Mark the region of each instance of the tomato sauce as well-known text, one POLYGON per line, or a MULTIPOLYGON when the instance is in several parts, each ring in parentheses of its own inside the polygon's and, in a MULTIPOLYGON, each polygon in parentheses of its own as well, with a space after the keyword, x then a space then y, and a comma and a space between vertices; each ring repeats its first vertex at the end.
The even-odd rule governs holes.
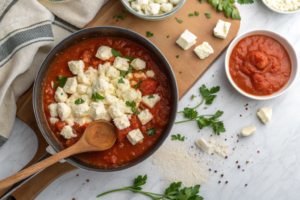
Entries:
POLYGON ((254 36, 249 36, 241 40, 232 50, 229 61, 229 69, 232 79, 239 88, 248 93, 257 96, 266 96, 277 92, 283 88, 287 83, 290 77, 292 68, 289 55, 285 48, 276 40, 270 37, 262 35, 252 35, 254 36))
MULTIPOLYGON (((149 78, 145 76, 138 79, 134 78, 129 80, 138 82, 140 79, 144 81, 136 88, 141 91, 143 95, 159 94, 161 99, 153 108, 149 108, 141 103, 143 107, 148 109, 153 116, 153 120, 143 126, 137 116, 133 114, 130 119, 130 127, 120 130, 117 129, 117 141, 112 148, 101 152, 84 153, 75 156, 80 160, 89 164, 102 167, 113 167, 127 163, 145 153, 158 139, 161 135, 168 121, 170 112, 170 104, 171 94, 167 78, 160 68, 154 57, 145 49, 131 41, 120 38, 102 37, 98 38, 87 39, 72 46, 58 56, 54 62, 46 78, 43 100, 44 104, 44 111, 50 128, 55 136, 62 144, 66 148, 71 146, 79 140, 88 124, 81 126, 75 123, 72 131, 78 136, 70 139, 66 139, 59 134, 63 127, 67 125, 66 122, 60 120, 54 124, 50 124, 50 113, 48 107, 51 103, 55 103, 54 95, 57 88, 52 88, 52 82, 55 83, 59 75, 70 77, 74 76, 69 69, 68 62, 74 60, 81 60, 85 63, 85 67, 84 71, 91 67, 98 70, 98 65, 107 62, 113 63, 114 57, 104 61, 98 59, 95 55, 99 47, 103 45, 108 46, 120 52, 123 56, 143 59, 146 63, 146 70, 152 70, 155 74, 155 78, 149 78), (135 145, 131 144, 126 137, 129 132, 138 128, 140 129, 144 137, 144 139, 135 145), (147 135, 146 131, 154 127, 157 130, 155 135, 147 135)), ((133 70, 133 73, 137 71, 133 70)))

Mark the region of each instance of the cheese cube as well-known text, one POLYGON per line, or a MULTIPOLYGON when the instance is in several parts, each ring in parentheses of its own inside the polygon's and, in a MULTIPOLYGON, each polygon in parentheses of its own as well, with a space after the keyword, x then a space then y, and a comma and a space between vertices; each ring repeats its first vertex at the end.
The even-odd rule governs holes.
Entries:
POLYGON ((57 118, 53 117, 50 118, 50 123, 53 124, 54 124, 59 121, 57 118))
POLYGON ((202 138, 200 139, 195 142, 198 148, 199 148, 204 152, 208 154, 212 154, 214 150, 213 149, 209 143, 202 138))
POLYGON ((88 78, 91 83, 94 83, 96 80, 98 76, 98 71, 92 67, 89 67, 87 71, 85 72, 85 76, 88 78))
POLYGON ((127 135, 127 137, 131 144, 134 145, 141 141, 141 139, 142 141, 144 137, 140 130, 141 129, 137 129, 130 131, 127 135))
POLYGON ((134 59, 131 63, 131 64, 133 68, 133 69, 137 70, 141 70, 146 68, 146 62, 141 59, 138 58, 134 59))
POLYGON ((60 133, 60 135, 61 135, 66 139, 70 139, 74 137, 77 137, 77 135, 73 133, 72 127, 68 125, 66 126, 64 126, 60 133))
POLYGON ((75 104, 72 106, 73 114, 76 117, 83 117, 88 115, 89 113, 90 108, 88 104, 87 103, 83 103, 81 104, 75 104))
POLYGON ((271 121, 272 113, 272 109, 267 107, 265 107, 261 108, 257 113, 257 115, 261 120, 262 122, 266 124, 271 121))
POLYGON ((138 3, 137 5, 137 2, 133 1, 132 3, 131 1, 131 6, 134 10, 139 11, 141 11, 141 7, 138 3))
POLYGON ((106 74, 105 72, 106 76, 107 77, 111 79, 115 79, 119 77, 120 75, 120 71, 114 68, 114 67, 110 67, 106 69, 106 74))
POLYGON ((129 127, 130 125, 130 123, 128 117, 125 115, 121 116, 123 117, 117 118, 116 118, 113 120, 116 127, 120 130, 122 130, 129 127))
POLYGON ((58 102, 65 102, 67 100, 68 96, 63 89, 64 88, 58 87, 55 93, 55 101, 58 102))
POLYGON ((92 85, 93 93, 98 92, 96 93, 106 92, 104 91, 108 90, 109 86, 109 83, 102 78, 100 77, 98 77, 95 83, 92 85))
POLYGON ((146 76, 152 78, 154 78, 155 74, 152 70, 150 70, 146 72, 146 76))
POLYGON ((77 76, 77 81, 79 84, 83 84, 89 86, 91 86, 92 82, 88 79, 84 73, 79 73, 77 76))
POLYGON ((112 49, 110 47, 106 46, 101 46, 97 51, 97 52, 95 56, 100 59, 104 61, 107 60, 113 56, 112 51, 111 53, 112 49))
POLYGON ((86 94, 88 87, 87 85, 82 84, 78 84, 77 89, 77 93, 82 94, 86 94))
POLYGON ((105 99, 101 101, 106 105, 110 105, 114 103, 119 101, 120 100, 116 97, 112 95, 108 94, 105 96, 105 99))
POLYGON ((200 59, 204 59, 208 57, 209 55, 214 53, 214 51, 210 45, 208 44, 210 43, 204 42, 203 43, 195 48, 194 51, 200 59))
POLYGON ((171 3, 175 5, 179 4, 181 1, 182 0, 170 0, 170 4, 171 3))
POLYGON ((197 37, 193 34, 187 30, 184 31, 184 32, 179 38, 176 42, 179 46, 185 50, 188 50, 189 48, 195 44, 196 44, 196 41, 197 37))
POLYGON ((145 5, 149 4, 149 0, 136 0, 136 3, 139 5, 145 5))
POLYGON ((142 95, 140 91, 138 90, 136 90, 132 88, 131 88, 127 90, 121 94, 120 98, 123 100, 124 100, 124 102, 128 101, 130 102, 134 101, 138 103, 139 102, 142 100, 142 95))
POLYGON ((254 126, 248 126, 242 129, 242 135, 244 136, 248 136, 252 134, 256 131, 256 127, 254 126))
POLYGON ((74 121, 81 126, 83 126, 83 125, 91 123, 93 121, 91 117, 89 116, 84 116, 86 117, 76 118, 75 117, 74 121))
POLYGON ((103 103, 101 102, 92 102, 90 105, 90 113, 91 117, 95 120, 100 120, 100 119, 109 121, 111 120, 110 116, 105 108, 103 103))
POLYGON ((76 92, 77 90, 77 81, 75 77, 71 78, 68 78, 66 82, 66 83, 63 88, 66 93, 72 94, 76 92))
POLYGON ((60 117, 62 121, 66 121, 64 120, 66 119, 70 116, 71 112, 71 109, 67 104, 63 103, 58 103, 57 109, 59 117, 60 117))
POLYGON ((152 94, 153 98, 148 98, 151 96, 149 95, 143 96, 142 99, 142 103, 151 108, 155 107, 153 106, 162 98, 157 94, 153 94, 153 96, 152 94))
POLYGON ((80 73, 84 73, 83 72, 85 66, 83 61, 81 60, 77 61, 72 61, 68 62, 68 64, 69 68, 73 75, 76 75, 80 73))
POLYGON ((155 3, 163 4, 164 3, 168 3, 168 0, 154 0, 155 3))
POLYGON ((221 21, 223 20, 219 20, 215 28, 214 29, 214 35, 219 38, 224 39, 226 38, 230 28, 231 24, 232 23, 221 21))
POLYGON ((172 11, 173 7, 173 4, 169 3, 164 3, 162 4, 161 5, 161 11, 165 12, 163 13, 167 13, 171 11, 172 11))
POLYGON ((160 8, 160 4, 156 3, 152 3, 148 4, 145 10, 145 13, 148 15, 155 15, 159 14, 160 8))
POLYGON ((57 107, 57 103, 53 103, 48 106, 48 107, 50 114, 50 116, 55 118, 56 117, 58 116, 57 107))
POLYGON ((113 66, 114 67, 119 70, 126 71, 130 70, 129 69, 129 65, 128 61, 130 60, 120 57, 116 57, 114 61, 113 66))
POLYGON ((120 101, 113 103, 109 106, 108 111, 111 117, 111 118, 115 119, 116 118, 122 117, 124 115, 124 111, 125 107, 126 106, 124 102, 120 101))
POLYGON ((138 117, 141 122, 142 125, 144 125, 148 123, 153 117, 151 113, 150 113, 148 109, 144 109, 146 110, 141 111, 139 115, 138 113, 138 117))

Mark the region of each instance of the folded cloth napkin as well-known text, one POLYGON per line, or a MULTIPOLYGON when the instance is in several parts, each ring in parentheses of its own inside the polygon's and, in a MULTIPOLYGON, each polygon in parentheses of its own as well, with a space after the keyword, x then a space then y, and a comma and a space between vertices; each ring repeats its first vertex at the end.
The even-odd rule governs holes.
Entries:
POLYGON ((32 85, 39 68, 45 57, 54 46, 56 44, 67 36, 85 26, 95 15, 105 2, 105 0, 94 0, 90 1, 80 0, 74 0, 63 3, 49 3, 45 1, 27 0, 1 0, 0 3, 0 117, 0 148, 10 136, 15 119, 16 111, 16 102, 21 95, 32 85))

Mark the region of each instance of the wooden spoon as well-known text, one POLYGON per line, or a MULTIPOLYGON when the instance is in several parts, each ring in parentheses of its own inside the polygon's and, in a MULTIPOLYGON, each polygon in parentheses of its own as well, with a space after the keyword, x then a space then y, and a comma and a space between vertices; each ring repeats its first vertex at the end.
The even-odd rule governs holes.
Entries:
POLYGON ((115 129, 113 125, 109 122, 102 120, 98 120, 91 123, 86 129, 84 133, 77 143, 70 147, 48 158, 13 175, 1 181, 0 182, 0 191, 21 180, 49 166, 63 159, 76 154, 86 152, 99 151, 103 151, 112 147, 115 143, 117 134, 115 129))

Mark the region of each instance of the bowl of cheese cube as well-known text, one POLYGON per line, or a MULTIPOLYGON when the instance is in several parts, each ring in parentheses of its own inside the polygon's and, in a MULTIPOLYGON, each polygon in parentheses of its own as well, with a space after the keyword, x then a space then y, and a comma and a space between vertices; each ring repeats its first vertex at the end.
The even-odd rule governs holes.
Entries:
POLYGON ((261 1, 266 5, 266 7, 273 11, 274 12, 282 14, 291 14, 296 13, 300 11, 300 0, 265 0, 261 1))
POLYGON ((140 18, 145 20, 156 21, 162 20, 167 18, 178 12, 185 2, 187 0, 121 0, 122 4, 126 7, 126 9, 134 15, 140 18))

